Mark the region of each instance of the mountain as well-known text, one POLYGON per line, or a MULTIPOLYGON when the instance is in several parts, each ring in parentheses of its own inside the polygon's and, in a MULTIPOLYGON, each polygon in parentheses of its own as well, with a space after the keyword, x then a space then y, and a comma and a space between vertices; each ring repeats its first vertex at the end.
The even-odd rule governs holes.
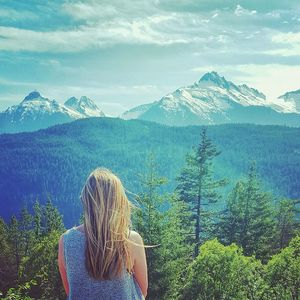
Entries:
MULTIPOLYGON (((201 126, 172 127, 141 120, 132 120, 126 121, 121 119, 104 117, 82 119, 33 132, 0 135, 0 215, 8 220, 11 215, 17 213, 23 204, 28 203, 29 209, 37 198, 44 203, 49 196, 64 216, 65 224, 72 226, 78 221, 82 207, 79 197, 80 191, 89 173, 97 166, 107 167, 120 176, 131 200, 134 201, 135 197, 132 193, 137 193, 141 191, 143 174, 147 172, 146 161, 150 154, 154 154, 158 175, 168 178, 168 183, 165 187, 166 191, 172 192, 177 183, 176 178, 184 164, 186 153, 191 151, 192 147, 199 144, 201 126)), ((243 178, 247 172, 251 161, 256 161, 258 171, 267 190, 277 195, 294 199, 298 199, 300 195, 299 183, 300 173, 300 157, 299 153, 300 135, 300 128, 293 128, 282 126, 265 126, 249 124, 225 124, 219 125, 207 126, 207 135, 222 153, 215 160, 214 169, 216 178, 229 178, 229 185, 220 191, 224 195, 223 200, 239 178, 243 178)))
POLYGON ((76 111, 86 117, 104 117, 105 115, 97 106, 91 99, 85 96, 82 96, 79 101, 76 97, 71 97, 63 104, 67 107, 76 111))
POLYGON ((290 105, 292 109, 296 110, 300 112, 300 88, 299 90, 288 92, 278 98, 281 99, 286 103, 290 105))
POLYGON ((267 101, 265 95, 257 90, 246 85, 236 85, 232 82, 227 80, 216 72, 211 72, 203 75, 201 79, 190 86, 178 88, 178 89, 155 102, 135 107, 123 113, 120 118, 127 119, 132 119, 134 118, 153 121, 164 124, 176 126, 195 125, 207 125, 227 123, 250 123, 266 125, 269 124, 279 125, 300 126, 300 111, 288 109, 287 105, 282 105, 267 101))
POLYGON ((98 117, 103 117, 104 113, 100 110, 92 100, 84 96, 82 96, 79 100, 74 97, 69 99, 63 104, 58 103, 56 100, 50 100, 44 97, 37 91, 33 91, 26 96, 20 104, 12 106, 0 113, 0 133, 12 133, 26 131, 32 131, 48 127, 57 124, 63 123, 82 118, 100 116, 98 117))

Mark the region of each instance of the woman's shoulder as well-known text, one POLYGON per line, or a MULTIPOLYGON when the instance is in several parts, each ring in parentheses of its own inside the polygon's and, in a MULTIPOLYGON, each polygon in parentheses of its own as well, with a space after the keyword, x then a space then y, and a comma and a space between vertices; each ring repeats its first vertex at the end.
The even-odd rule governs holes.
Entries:
POLYGON ((143 245, 143 240, 140 234, 137 232, 133 230, 130 230, 129 237, 128 237, 130 241, 131 241, 137 244, 143 245))
POLYGON ((71 234, 71 232, 72 234, 74 230, 77 230, 82 232, 82 228, 79 226, 77 227, 73 226, 73 227, 66 230, 61 234, 59 239, 60 241, 61 242, 62 242, 64 237, 66 237, 66 236, 71 234))

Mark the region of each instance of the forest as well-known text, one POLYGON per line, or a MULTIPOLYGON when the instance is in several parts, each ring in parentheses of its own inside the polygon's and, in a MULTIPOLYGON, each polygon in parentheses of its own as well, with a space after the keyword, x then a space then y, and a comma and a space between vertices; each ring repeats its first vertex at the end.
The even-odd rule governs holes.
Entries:
MULTIPOLYGON (((0 135, 0 207, 1 215, 6 222, 25 205, 32 214, 32 208, 37 199, 44 206, 49 196, 62 215, 65 226, 70 227, 77 223, 82 208, 79 199, 79 194, 87 176, 94 168, 104 166, 115 172, 121 179, 128 191, 139 194, 142 190, 141 180, 146 167, 145 158, 154 153, 157 164, 157 172, 168 179, 167 183, 159 187, 160 192, 172 192, 177 186, 176 178, 185 163, 185 155, 198 142, 201 130, 201 126, 171 127, 140 120, 131 120, 127 121, 116 118, 89 118, 51 127, 47 129, 30 133, 10 134, 0 135)), ((293 128, 282 126, 262 126, 250 124, 226 124, 206 127, 209 136, 222 154, 215 158, 214 178, 227 178, 229 183, 220 190, 222 198, 214 207, 224 207, 226 195, 233 187, 236 181, 245 176, 252 160, 257 162, 256 168, 266 191, 270 191, 277 197, 300 198, 299 180, 300 176, 300 128, 293 128)))
MULTIPOLYGON (((264 179, 258 172, 260 162, 253 160, 247 162, 247 168, 244 175, 236 179, 234 183, 225 176, 215 176, 215 166, 222 153, 213 141, 205 127, 199 132, 197 143, 186 153, 184 161, 176 176, 173 189, 164 189, 169 179, 161 174, 155 153, 148 155, 146 165, 140 178, 141 186, 140 191, 133 195, 135 207, 132 213, 132 228, 141 234, 147 247, 146 251, 149 273, 149 289, 147 299, 267 299, 294 300, 299 299, 300 285, 299 197, 280 197, 264 187, 264 179), (223 205, 218 204, 223 201, 223 205)), ((0 283, 1 299, 66 299, 58 269, 57 260, 58 242, 60 235, 66 230, 61 213, 49 196, 44 202, 35 201, 32 208, 23 207, 18 214, 11 216, 8 221, 0 218, 0 283)), ((82 215, 76 223, 83 223, 82 215)))

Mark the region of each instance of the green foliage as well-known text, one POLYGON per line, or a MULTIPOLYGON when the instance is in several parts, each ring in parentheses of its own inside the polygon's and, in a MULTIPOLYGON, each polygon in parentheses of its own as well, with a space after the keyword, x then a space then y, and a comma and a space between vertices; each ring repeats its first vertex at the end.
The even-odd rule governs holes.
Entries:
POLYGON ((288 247, 284 248, 281 252, 273 256, 270 260, 266 266, 267 276, 266 274, 267 281, 271 288, 273 299, 284 300, 295 300, 299 299, 300 295, 300 235, 291 240, 288 247))
POLYGON ((297 220, 296 215, 298 211, 296 207, 299 201, 288 199, 281 199, 277 205, 276 210, 276 238, 274 239, 275 243, 274 248, 279 250, 287 246, 291 239, 299 229, 299 220, 297 220))
POLYGON ((164 200, 163 196, 159 195, 158 190, 162 185, 166 183, 166 179, 158 176, 154 156, 150 155, 147 160, 146 167, 147 172, 141 176, 142 187, 142 191, 137 198, 139 207, 135 212, 133 219, 134 228, 142 235, 145 245, 154 246, 146 249, 147 262, 148 266, 148 273, 150 288, 148 296, 149 299, 157 299, 162 292, 162 289, 160 285, 163 275, 163 269, 162 271, 163 262, 159 247, 162 242, 162 236, 164 213, 163 208, 164 200))
POLYGON ((41 225, 42 227, 41 223, 42 213, 40 205, 38 201, 37 199, 34 205, 34 230, 35 235, 36 239, 37 237, 38 239, 42 232, 41 225))
MULTIPOLYGON (((28 294, 31 287, 37 284, 34 280, 30 280, 30 281, 20 285, 16 288, 10 288, 7 292, 5 296, 0 298, 2 300, 32 300, 35 298, 31 298, 28 294)), ((2 295, 0 291, 0 296, 2 295)))
POLYGON ((44 223, 44 231, 46 234, 52 231, 57 231, 62 232, 64 229, 64 225, 63 223, 61 214, 59 213, 57 208, 55 206, 54 207, 50 198, 48 198, 46 205, 43 209, 44 223))
MULTIPOLYGON (((138 174, 143 173, 145 158, 150 151, 155 151, 159 174, 169 179, 169 184, 164 186, 164 191, 172 192, 176 184, 176 178, 185 162, 185 155, 198 140, 201 127, 197 126, 180 127, 170 127, 144 121, 136 120, 126 121, 114 118, 90 118, 53 127, 35 132, 0 136, 0 192, 1 198, 0 207, 1 215, 6 221, 20 210, 23 203, 28 203, 28 208, 32 208, 38 196, 40 204, 44 204, 49 193, 53 203, 64 216, 64 222, 67 227, 72 226, 78 221, 82 208, 79 198, 80 189, 89 173, 97 166, 104 166, 118 173, 127 188, 135 193, 140 193, 140 184, 138 174)), ((228 125, 208 126, 209 136, 222 154, 214 160, 214 169, 216 178, 227 178, 234 183, 247 170, 249 161, 256 160, 261 175, 265 185, 277 195, 294 199, 299 198, 300 158, 298 150, 300 146, 300 129, 281 126, 260 126, 248 124, 226 124, 228 125)), ((233 187, 228 185, 223 191, 224 195, 233 187)))
POLYGON ((285 199, 279 202, 275 212, 272 206, 274 197, 265 191, 257 175, 255 164, 251 165, 247 178, 237 182, 226 201, 226 207, 220 217, 220 222, 216 223, 216 215, 222 193, 230 191, 230 185, 219 192, 218 187, 223 186, 225 180, 216 180, 225 176, 233 182, 248 168, 249 157, 257 159, 263 181, 277 186, 276 192, 281 191, 295 198, 299 196, 299 158, 294 150, 299 144, 299 129, 269 126, 227 125, 210 127, 210 135, 222 151, 222 157, 206 134, 206 130, 202 131, 200 144, 186 158, 186 163, 179 177, 178 193, 173 193, 174 180, 184 163, 184 155, 198 136, 199 127, 171 128, 145 122, 102 119, 91 119, 58 126, 31 134, 16 135, 12 141, 9 136, 1 136, 0 163, 0 177, 6 189, 0 192, 3 197, 9 199, 13 190, 12 206, 17 207, 23 196, 32 196, 33 216, 23 207, 19 216, 12 216, 8 225, 0 218, 0 290, 4 299, 64 299, 65 297, 57 266, 57 251, 59 235, 65 230, 60 213, 53 203, 59 204, 68 224, 77 221, 81 207, 78 194, 84 178, 97 165, 104 165, 114 170, 121 170, 120 176, 126 187, 139 192, 138 207, 134 212, 133 225, 142 236, 146 245, 159 245, 146 249, 149 273, 149 286, 148 299, 243 299, 293 300, 299 298, 299 237, 288 243, 299 231, 299 223, 296 217, 296 201, 285 199), (156 163, 150 155, 145 172, 144 161, 151 148, 156 150, 156 163), (44 206, 36 200, 37 195, 49 193, 44 206), (227 247, 215 240, 207 241, 216 235, 227 247), (196 254, 201 243, 200 254, 193 258, 192 253, 196 254), (287 176, 278 176, 280 168, 287 176), (8 185, 18 180, 18 187, 8 185), (282 248, 281 253, 269 257, 282 248), (281 144, 283 135, 286 143, 281 144), (136 176, 142 172, 142 179, 136 176), (271 151, 275 146, 278 151, 271 151))
POLYGON ((179 199, 178 195, 174 194, 169 197, 169 202, 170 206, 166 214, 164 221, 162 233, 162 243, 159 251, 163 261, 162 270, 163 268, 164 279, 160 284, 165 287, 165 292, 160 299, 174 299, 178 297, 178 293, 184 282, 185 275, 188 266, 192 259, 191 253, 193 252, 192 246, 188 243, 191 231, 188 220, 190 217, 190 212, 187 204, 179 199))
POLYGON ((222 198, 217 191, 217 189, 225 185, 226 181, 223 179, 219 180, 215 180, 213 176, 212 165, 213 161, 220 153, 210 139, 207 137, 206 128, 203 129, 200 135, 200 143, 198 147, 193 149, 192 153, 187 155, 186 160, 186 165, 182 170, 180 176, 177 178, 178 182, 177 190, 180 196, 180 198, 189 204, 191 211, 192 219, 192 223, 194 226, 195 237, 193 242, 195 247, 194 252, 194 257, 198 256, 200 243, 209 238, 207 232, 204 231, 204 225, 211 216, 212 212, 208 210, 204 210, 203 205, 207 206, 212 203, 215 203, 222 198))
POLYGON ((13 253, 13 249, 10 240, 9 236, 8 227, 2 218, 0 218, 0 273, 0 291, 5 291, 13 284, 15 284, 17 277, 17 273, 14 267, 13 253))
POLYGON ((31 253, 30 257, 26 257, 22 260, 21 273, 21 280, 26 282, 28 280, 32 279, 36 281, 38 286, 37 288, 33 288, 30 293, 34 298, 47 300, 48 299, 61 299, 64 295, 64 291, 62 286, 61 281, 60 275, 58 269, 57 255, 58 251, 58 242, 60 235, 63 233, 58 231, 54 230, 47 234, 31 249, 31 253))
POLYGON ((186 282, 181 294, 181 299, 200 299, 204 300, 219 299, 229 300, 252 299, 264 299, 267 287, 263 279, 263 265, 253 257, 247 257, 242 255, 242 249, 234 244, 228 246, 224 246, 215 240, 205 242, 200 248, 200 254, 192 263, 189 268, 187 275, 186 282))
POLYGON ((188 208, 186 204, 178 199, 175 195, 164 194, 160 195, 159 190, 163 184, 166 184, 166 179, 157 175, 157 166, 152 154, 148 159, 146 168, 147 172, 142 176, 141 181, 143 185, 142 191, 138 198, 139 208, 135 211, 134 218, 134 228, 142 235, 145 244, 150 246, 146 251, 148 268, 149 286, 148 299, 168 299, 172 296, 173 297, 181 283, 180 279, 182 271, 184 270, 190 260, 191 249, 186 242, 190 230, 187 228, 186 221, 190 216, 188 208))
POLYGON ((19 218, 13 216, 8 226, 0 219, 0 243, 3 250, 0 255, 0 276, 4 275, 4 280, 1 280, 0 290, 5 299, 63 299, 65 296, 58 269, 57 255, 58 251, 58 239, 65 229, 62 222, 62 218, 58 211, 48 199, 46 206, 41 206, 37 201, 34 208, 34 215, 30 214, 24 206, 22 209, 19 218))
POLYGON ((238 182, 230 194, 227 200, 227 205, 225 211, 221 215, 221 219, 218 225, 218 235, 222 241, 226 244, 236 243, 242 247, 246 255, 250 255, 254 254, 260 258, 266 258, 271 254, 272 242, 275 233, 274 212, 272 206, 272 198, 270 194, 263 191, 260 184, 256 171, 255 163, 252 163, 245 181, 241 180, 238 182))

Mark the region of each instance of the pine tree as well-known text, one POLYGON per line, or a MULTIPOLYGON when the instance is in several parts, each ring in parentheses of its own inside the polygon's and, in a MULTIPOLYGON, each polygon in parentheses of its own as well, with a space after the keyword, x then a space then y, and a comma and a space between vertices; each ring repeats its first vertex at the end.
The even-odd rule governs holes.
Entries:
POLYGON ((33 231, 32 224, 33 218, 31 214, 30 215, 26 207, 23 207, 21 210, 19 225, 20 232, 22 243, 22 256, 25 257, 28 255, 29 248, 31 245, 33 237, 33 231))
POLYGON ((7 226, 2 218, 0 218, 0 273, 0 291, 4 292, 5 293, 8 289, 10 287, 14 284, 16 279, 16 275, 13 271, 13 250, 11 246, 11 244, 9 240, 9 233, 8 226, 7 226))
POLYGON ((48 197, 45 208, 44 206, 43 208, 44 224, 44 231, 46 234, 54 230, 61 232, 65 230, 64 226, 61 214, 60 214, 55 206, 53 206, 52 202, 50 197, 48 197))
POLYGON ((34 220, 33 218, 34 225, 34 229, 35 237, 38 238, 39 238, 42 232, 42 223, 41 225, 42 219, 42 212, 40 204, 37 198, 36 201, 34 205, 34 220))
POLYGON ((16 217, 17 216, 12 216, 10 220, 9 227, 8 229, 10 242, 12 246, 14 263, 12 267, 14 268, 15 267, 16 272, 16 276, 17 278, 19 273, 21 260, 22 255, 21 250, 21 237, 19 229, 19 223, 16 217))
POLYGON ((299 212, 297 208, 297 204, 299 203, 299 200, 285 199, 281 199, 277 205, 276 212, 276 231, 275 248, 280 250, 288 245, 289 242, 295 234, 299 228, 299 220, 297 220, 296 215, 299 212))
POLYGON ((245 255, 249 255, 256 254, 257 257, 266 259, 271 253, 271 246, 274 235, 274 211, 272 207, 272 197, 270 194, 263 191, 257 175, 255 162, 252 162, 250 166, 246 181, 241 180, 238 182, 228 197, 226 205, 226 209, 221 216, 221 219, 218 225, 219 231, 218 237, 227 244, 234 242, 243 247, 245 255))
POLYGON ((217 150, 215 146, 207 136, 206 128, 203 129, 200 135, 200 143, 198 147, 193 149, 192 153, 187 155, 186 160, 186 165, 181 172, 180 176, 177 179, 179 183, 177 189, 181 199, 189 203, 192 213, 192 217, 194 225, 194 231, 195 237, 193 241, 194 245, 194 256, 196 257, 199 252, 199 246, 207 237, 203 227, 207 220, 212 217, 213 212, 208 210, 209 209, 204 210, 204 206, 208 206, 210 204, 215 203, 221 198, 217 191, 217 189, 225 185, 227 181, 223 179, 219 180, 214 180, 212 166, 213 161, 221 152, 217 150), (206 215, 206 220, 204 218, 206 215))
POLYGON ((150 154, 146 163, 146 174, 142 175, 141 181, 142 183, 142 191, 137 198, 138 208, 135 212, 133 220, 134 227, 142 236, 145 245, 154 246, 146 249, 147 262, 148 266, 149 286, 148 299, 155 299, 159 298, 162 292, 161 283, 163 279, 163 272, 162 268, 163 264, 162 257, 160 253, 160 246, 162 242, 162 235, 164 214, 163 210, 164 198, 159 193, 159 188, 166 183, 166 179, 157 175, 157 168, 153 154, 150 154))
POLYGON ((166 213, 163 225, 162 236, 162 241, 160 249, 160 254, 163 260, 163 269, 164 279, 160 284, 165 287, 160 299, 177 299, 179 291, 185 280, 188 265, 192 260, 192 254, 193 250, 191 246, 188 242, 192 229, 187 221, 190 217, 190 212, 187 203, 179 199, 178 195, 175 193, 170 195, 168 198, 169 207, 166 213))

